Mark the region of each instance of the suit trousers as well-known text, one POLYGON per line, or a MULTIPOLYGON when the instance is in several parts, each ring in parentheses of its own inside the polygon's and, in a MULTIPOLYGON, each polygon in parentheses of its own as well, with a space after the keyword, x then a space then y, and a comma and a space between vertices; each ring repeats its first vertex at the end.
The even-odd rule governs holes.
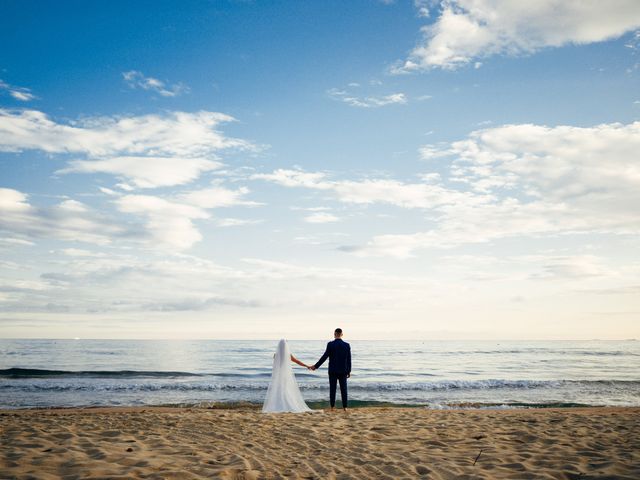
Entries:
POLYGON ((335 407, 336 392, 338 380, 340 384, 340 388, 342 403, 343 408, 347 408, 348 399, 347 390, 347 374, 335 374, 329 373, 330 393, 330 403, 331 407, 335 407))

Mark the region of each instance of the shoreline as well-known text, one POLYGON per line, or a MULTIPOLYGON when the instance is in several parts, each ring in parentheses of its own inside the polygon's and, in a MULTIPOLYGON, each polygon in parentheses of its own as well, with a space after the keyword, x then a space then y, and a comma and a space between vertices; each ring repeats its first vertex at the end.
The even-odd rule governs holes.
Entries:
POLYGON ((414 478, 447 479, 464 477, 485 479, 518 478, 570 479, 604 477, 624 480, 640 478, 640 407, 607 407, 489 410, 439 410, 396 407, 374 407, 332 412, 322 411, 299 414, 262 414, 256 407, 231 409, 133 406, 30 410, 2 410, 0 426, 0 469, 7 478, 114 478, 192 479, 209 478, 234 479, 414 478))
MULTIPOLYGON (((10 416, 14 414, 63 413, 75 414, 80 413, 176 413, 205 411, 261 412, 262 404, 247 402, 220 402, 207 405, 185 405, 181 404, 153 405, 71 406, 36 407, 0 408, 0 416, 10 416)), ((630 411, 640 413, 640 406, 586 406, 582 405, 572 406, 562 406, 552 405, 544 407, 495 408, 469 405, 452 406, 448 408, 432 408, 423 405, 401 404, 386 404, 379 402, 382 404, 374 405, 349 406, 348 411, 361 411, 378 410, 382 411, 395 410, 424 410, 430 412, 498 412, 527 412, 531 411, 550 412, 583 412, 592 413, 604 411, 619 412, 630 411)), ((329 405, 327 401, 325 406, 311 408, 313 412, 320 412, 329 411, 329 405)), ((336 412, 343 411, 338 402, 335 409, 336 412)), ((275 415, 300 415, 284 412, 275 415)))
MULTIPOLYGON (((640 408, 640 405, 597 405, 567 402, 532 403, 526 402, 496 403, 470 402, 457 402, 444 404, 410 403, 368 400, 349 400, 349 409, 388 408, 401 408, 439 410, 501 410, 558 409, 597 408, 640 408)), ((114 405, 67 405, 33 406, 0 407, 0 412, 5 412, 27 410, 56 410, 110 408, 141 408, 145 409, 158 408, 207 409, 223 409, 227 410, 244 409, 260 409, 263 402, 245 401, 214 401, 192 403, 184 402, 160 404, 114 405)), ((329 409, 329 402, 325 400, 305 401, 312 410, 329 409)), ((336 408, 341 408, 339 399, 336 404, 336 408)))

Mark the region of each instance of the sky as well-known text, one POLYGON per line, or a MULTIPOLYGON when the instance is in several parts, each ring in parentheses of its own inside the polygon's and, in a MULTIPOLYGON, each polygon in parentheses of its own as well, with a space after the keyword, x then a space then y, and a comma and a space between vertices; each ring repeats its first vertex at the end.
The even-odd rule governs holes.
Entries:
POLYGON ((274 338, 309 339, 329 337, 339 325, 350 339, 621 339, 640 338, 640 4, 635 0, 540 0, 290 1, 96 2, 5 0, 0 5, 0 338, 274 338))

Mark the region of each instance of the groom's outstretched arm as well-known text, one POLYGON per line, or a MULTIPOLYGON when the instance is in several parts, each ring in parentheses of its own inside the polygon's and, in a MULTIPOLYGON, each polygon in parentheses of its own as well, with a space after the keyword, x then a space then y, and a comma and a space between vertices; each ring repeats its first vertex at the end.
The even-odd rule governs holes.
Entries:
POLYGON ((331 343, 329 342, 323 355, 322 356, 314 366, 314 370, 320 367, 326 360, 329 356, 330 345, 331 343))

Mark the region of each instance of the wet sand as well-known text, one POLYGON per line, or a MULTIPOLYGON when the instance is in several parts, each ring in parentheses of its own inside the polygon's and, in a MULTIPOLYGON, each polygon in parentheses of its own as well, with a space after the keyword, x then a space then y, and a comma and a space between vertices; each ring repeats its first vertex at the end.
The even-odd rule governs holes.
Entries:
POLYGON ((381 478, 478 479, 586 479, 591 478, 640 479, 640 408, 591 408, 500 410, 431 410, 420 408, 360 408, 347 413, 318 411, 306 414, 263 414, 253 408, 216 409, 148 407, 144 408, 105 408, 42 410, 6 410, 0 412, 0 478, 17 479, 133 478, 172 479, 208 478, 237 479, 280 478, 313 479, 381 478))

